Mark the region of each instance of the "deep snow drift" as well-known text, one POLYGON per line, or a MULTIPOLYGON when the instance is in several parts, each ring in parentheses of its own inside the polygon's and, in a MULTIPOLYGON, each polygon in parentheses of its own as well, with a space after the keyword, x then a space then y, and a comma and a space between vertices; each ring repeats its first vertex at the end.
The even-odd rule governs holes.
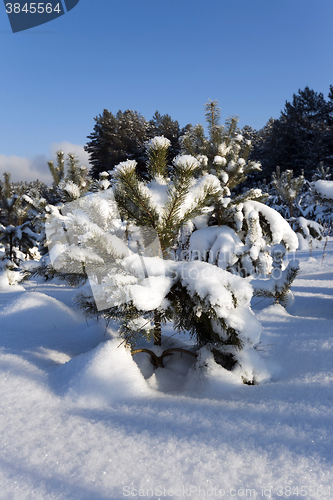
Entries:
MULTIPOLYGON (((260 345, 246 355, 255 357, 261 377, 260 385, 244 386, 235 375, 211 363, 205 373, 191 367, 195 359, 178 354, 165 360, 165 367, 154 372, 146 354, 136 354, 133 360, 129 352, 114 337, 114 330, 101 322, 87 321, 72 305, 73 290, 56 282, 47 283, 33 282, 18 287, 0 288, 1 402, 0 429, 1 435, 0 498, 23 500, 98 500, 132 498, 226 498, 328 498, 333 495, 332 443, 333 425, 332 391, 333 369, 333 242, 329 241, 324 260, 322 251, 298 253, 302 271, 292 289, 295 296, 295 303, 286 309, 262 299, 252 299, 253 310, 263 327, 260 345)), ((174 342, 184 345, 191 342, 185 337, 167 339, 164 347, 174 342)), ((252 360, 243 359, 243 366, 252 360)))

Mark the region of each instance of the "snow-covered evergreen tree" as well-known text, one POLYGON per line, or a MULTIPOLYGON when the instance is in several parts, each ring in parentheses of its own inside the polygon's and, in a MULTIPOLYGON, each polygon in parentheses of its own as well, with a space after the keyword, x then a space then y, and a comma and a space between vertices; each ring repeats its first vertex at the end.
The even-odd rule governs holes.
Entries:
POLYGON ((288 213, 285 214, 285 218, 290 218, 295 216, 295 208, 297 208, 297 204, 305 181, 303 173, 299 177, 294 177, 292 170, 286 170, 281 173, 280 168, 281 167, 277 167, 275 172, 272 177, 272 186, 276 193, 286 205, 288 209, 288 213))
POLYGON ((333 181, 325 179, 320 179, 311 183, 311 189, 315 205, 315 211, 316 217, 325 227, 327 233, 331 233, 333 225, 333 215, 332 211, 333 203, 333 181))
POLYGON ((147 150, 149 179, 145 182, 136 174, 134 160, 120 163, 113 171, 115 206, 111 189, 81 198, 64 206, 61 210, 53 209, 53 215, 48 222, 48 237, 54 242, 49 252, 56 273, 74 283, 89 279, 90 288, 80 291, 77 302, 90 315, 102 314, 108 319, 118 319, 121 323, 120 334, 125 341, 132 345, 139 336, 153 337, 155 344, 161 345, 161 326, 164 321, 172 320, 176 329, 190 331, 200 347, 206 346, 213 352, 216 360, 230 369, 235 362, 238 348, 253 346, 260 334, 260 327, 249 307, 252 291, 251 287, 239 277, 206 262, 178 261, 172 259, 180 228, 185 223, 198 215, 220 192, 220 184, 216 176, 209 173, 196 179, 195 175, 200 168, 199 161, 190 155, 183 155, 175 158, 172 178, 168 177, 166 160, 170 141, 162 137, 156 137, 149 142, 147 150), (115 212, 119 209, 121 217, 115 212))
POLYGON ((52 160, 48 162, 49 169, 53 179, 52 191, 53 197, 52 203, 56 204, 60 202, 69 202, 77 199, 89 190, 92 181, 89 177, 89 169, 84 166, 80 166, 77 158, 74 154, 70 153, 67 156, 66 170, 65 167, 65 156, 63 151, 59 151, 56 154, 57 158, 57 162, 56 166, 52 160))
POLYGON ((266 206, 263 202, 268 197, 258 189, 247 189, 242 193, 240 187, 249 174, 260 170, 260 163, 248 160, 251 149, 251 141, 243 137, 238 131, 236 118, 229 118, 224 127, 219 124, 220 114, 216 101, 210 101, 206 106, 206 115, 208 124, 209 138, 204 137, 203 127, 197 126, 187 132, 182 140, 182 145, 185 151, 191 151, 203 165, 201 172, 207 171, 218 178, 221 186, 221 193, 210 213, 206 218, 206 222, 201 219, 192 221, 194 231, 189 241, 189 258, 194 258, 216 263, 220 267, 236 272, 243 276, 256 272, 266 274, 271 270, 271 259, 269 255, 269 246, 283 242, 287 249, 293 250, 297 249, 297 238, 287 222, 275 211, 266 206))
POLYGON ((16 190, 11 182, 11 174, 6 172, 3 174, 4 180, 0 182, 0 219, 1 223, 5 225, 9 225, 19 223, 19 210, 20 200, 22 196, 24 191, 24 187, 16 188, 16 190))
POLYGON ((23 201, 24 185, 14 186, 11 182, 11 177, 9 173, 4 173, 4 181, 0 183, 0 260, 2 260, 1 269, 2 274, 6 274, 9 283, 14 284, 22 279, 23 275, 19 275, 17 271, 21 262, 29 258, 33 258, 33 250, 36 246, 38 235, 33 231, 31 222, 27 216, 27 208, 23 201))
POLYGON ((17 265, 29 255, 31 248, 35 247, 38 235, 31 230, 29 221, 27 221, 18 226, 11 225, 11 224, 5 227, 0 224, 0 242, 6 246, 4 258, 5 258, 17 265))
POLYGON ((149 178, 147 183, 140 178, 135 171, 136 162, 132 160, 120 163, 113 172, 115 198, 122 216, 133 223, 142 227, 150 227, 155 230, 159 238, 163 254, 166 258, 175 243, 180 229, 185 223, 200 215, 202 211, 220 191, 219 184, 215 176, 207 174, 199 179, 194 178, 200 167, 199 161, 191 155, 181 155, 174 158, 172 177, 168 178, 167 163, 167 156, 170 143, 168 139, 161 137, 155 137, 149 141, 147 147, 149 160, 147 166, 149 178))
MULTIPOLYGON (((294 177, 292 170, 285 170, 281 175, 279 166, 273 176, 269 192, 270 196, 267 203, 286 218, 297 235, 300 249, 306 249, 318 246, 323 234, 324 228, 320 223, 320 215, 324 211, 319 205, 319 200, 316 195, 314 187, 314 183, 309 182, 304 178, 303 174, 298 177, 294 177)), ((318 175, 326 175, 327 173, 324 168, 316 170, 318 175)))
POLYGON ((285 269, 283 269, 283 259, 285 255, 285 247, 281 245, 276 245, 272 251, 273 261, 273 267, 270 278, 263 280, 254 280, 251 282, 254 289, 254 296, 273 299, 274 303, 283 305, 285 307, 289 302, 290 304, 293 297, 290 289, 293 282, 299 273, 299 264, 298 260, 294 259, 290 261, 285 269))

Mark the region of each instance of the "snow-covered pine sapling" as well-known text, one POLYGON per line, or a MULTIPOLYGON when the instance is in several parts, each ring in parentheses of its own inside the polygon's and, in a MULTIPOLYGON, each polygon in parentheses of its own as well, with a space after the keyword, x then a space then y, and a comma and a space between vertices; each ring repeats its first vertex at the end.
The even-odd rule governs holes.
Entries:
POLYGON ((296 209, 298 199, 302 190, 305 181, 303 172, 300 176, 296 177, 295 178, 292 170, 287 170, 281 173, 280 167, 276 167, 276 172, 272 176, 272 185, 277 194, 283 202, 287 205, 288 209, 288 218, 294 217, 296 209))
MULTIPOLYGON (((219 192, 219 186, 217 180, 212 176, 208 175, 199 180, 195 179, 195 175, 201 165, 193 156, 183 155, 174 158, 171 178, 168 177, 167 162, 170 141, 163 137, 155 137, 148 142, 147 147, 148 160, 147 167, 149 177, 148 182, 144 182, 138 175, 136 171, 136 162, 132 160, 121 163, 115 167, 112 174, 114 179, 114 192, 120 213, 124 219, 140 227, 149 227, 157 233, 164 258, 170 257, 172 248, 176 242, 180 230, 183 225, 194 217, 199 215, 219 192)), ((154 338, 157 345, 161 345, 161 311, 157 309, 154 313, 154 338)))
POLYGON ((299 273, 300 270, 299 265, 299 261, 295 259, 290 261, 285 269, 283 269, 283 260, 285 256, 286 250, 283 245, 277 245, 272 249, 273 267, 270 278, 266 280, 254 280, 251 282, 254 289, 254 296, 257 297, 270 298, 274 300, 274 304, 282 304, 285 308, 292 297, 291 288, 293 282, 299 273))
MULTIPOLYGON (((222 228, 221 233, 213 239, 214 252, 220 262, 219 266, 226 268, 232 272, 238 272, 242 277, 255 272, 261 274, 267 274, 270 270, 269 245, 276 244, 284 241, 289 250, 295 250, 297 246, 296 236, 279 214, 262 203, 267 199, 267 194, 263 194, 260 189, 247 189, 241 193, 240 187, 251 173, 261 170, 260 163, 248 160, 252 146, 251 141, 244 139, 237 128, 237 118, 229 118, 223 128, 219 123, 219 110, 216 102, 206 104, 206 114, 208 125, 209 137, 204 139, 201 134, 195 135, 196 129, 188 131, 182 140, 183 151, 193 151, 203 164, 203 156, 206 160, 205 165, 201 167, 199 175, 206 171, 218 178, 221 188, 219 199, 215 200, 209 221, 207 217, 206 227, 218 226, 222 228), (233 241, 238 241, 236 258, 231 258, 223 262, 219 257, 229 245, 223 238, 222 233, 230 240, 230 234, 225 231, 225 226, 234 231, 233 241), (254 209, 258 215, 252 222, 249 216, 254 209), (254 225, 256 227, 257 241, 254 237, 254 225), (220 249, 216 248, 218 239, 221 245, 220 249)), ((190 240, 189 253, 193 255, 198 254, 199 248, 195 248, 194 240, 198 241, 202 247, 200 235, 195 236, 196 230, 203 231, 204 226, 200 219, 199 224, 194 220, 192 226, 193 234, 190 240)), ((208 246, 206 254, 210 254, 212 248, 208 246)), ((198 256, 200 260, 205 260, 204 256, 198 256)), ((183 247, 186 248, 186 243, 182 242, 183 247)))
POLYGON ((306 219, 302 217, 293 218, 292 221, 295 231, 299 240, 299 249, 310 249, 319 245, 318 241, 321 241, 324 229, 322 225, 315 221, 306 219))
POLYGON ((245 243, 249 250, 245 251, 242 257, 242 261, 243 269, 246 268, 246 274, 250 275, 258 271, 262 275, 266 275, 268 266, 267 263, 267 245, 263 237, 262 229, 259 220, 259 213, 254 209, 249 214, 247 220, 248 229, 245 243), (246 255, 251 258, 247 260, 246 255))
POLYGON ((323 161, 321 161, 314 174, 312 177, 312 181, 314 182, 318 180, 330 180, 331 176, 331 170, 329 166, 325 167, 323 161))
POLYGON ((0 242, 6 246, 3 259, 11 262, 10 267, 19 265, 19 262, 30 256, 30 251, 36 244, 38 236, 31 228, 31 224, 27 217, 27 208, 23 202, 24 186, 16 187, 10 182, 10 173, 4 173, 4 181, 0 183, 0 242))
POLYGON ((111 187, 111 183, 109 179, 110 175, 108 172, 104 171, 100 173, 99 174, 99 179, 94 181, 91 188, 93 192, 101 191, 105 191, 111 187))
MULTIPOLYGON (((89 278, 89 287, 81 289, 77 297, 77 303, 90 316, 100 315, 120 322, 119 336, 132 348, 140 337, 153 338, 159 344, 160 324, 166 320, 173 320, 176 330, 189 329, 198 346, 208 348, 214 353, 216 361, 230 369, 235 361, 236 350, 255 344, 259 340, 260 327, 249 307, 252 291, 251 286, 239 277, 204 262, 178 261, 162 257, 158 234, 154 228, 147 226, 140 227, 120 220, 111 189, 105 191, 86 196, 63 206, 60 213, 56 206, 52 208, 53 216, 48 222, 47 237, 54 242, 50 249, 50 257, 57 273, 68 281, 72 281, 76 274, 76 284, 89 278), (140 255, 139 248, 144 248, 140 255)), ((152 181, 142 185, 138 178, 138 189, 142 189, 144 193, 151 193, 150 210, 154 208, 161 225, 156 224, 156 228, 163 230, 163 216, 167 210, 168 190, 173 187, 171 179, 153 189, 152 181)), ((203 188, 200 181, 194 180, 184 201, 192 207, 203 188)), ((164 248, 167 258, 169 248, 164 248)), ((178 157, 177 164, 183 164, 178 157)))
POLYGON ((177 271, 177 278, 167 297, 175 329, 181 332, 188 331, 200 349, 204 348, 212 352, 216 362, 230 371, 237 362, 237 351, 249 347, 259 341, 261 328, 249 308, 249 304, 252 294, 251 286, 239 277, 204 262, 188 262, 184 261, 175 263, 177 271))
POLYGON ((271 270, 270 246, 282 243, 289 251, 295 251, 298 246, 298 238, 286 220, 275 210, 257 201, 248 200, 237 207, 238 231, 228 225, 203 227, 193 232, 189 241, 189 258, 193 260, 201 260, 209 262, 229 271, 244 277, 255 273, 265 277, 271 270))
POLYGON ((57 188, 60 183, 64 178, 65 172, 65 167, 64 152, 59 150, 56 154, 57 159, 57 163, 55 166, 53 161, 52 160, 48 162, 48 166, 53 179, 53 189, 57 188))
POLYGON ((31 230, 29 226, 29 222, 27 221, 19 226, 15 226, 11 225, 5 227, 0 224, 0 243, 4 243, 7 247, 6 250, 5 255, 8 260, 13 262, 17 265, 19 264, 20 260, 24 260, 24 256, 27 256, 29 254, 29 250, 35 246, 38 239, 38 235, 31 230))
POLYGON ((201 162, 202 168, 198 174, 202 175, 205 171, 217 176, 221 184, 221 196, 215 201, 215 212, 213 218, 210 222, 219 225, 237 226, 237 220, 234 219, 237 205, 242 202, 251 199, 263 200, 267 197, 258 189, 251 189, 241 194, 235 192, 246 179, 248 175, 261 169, 260 163, 248 160, 249 154, 252 148, 251 141, 244 139, 237 127, 238 117, 229 117, 223 127, 220 123, 220 111, 217 101, 210 101, 205 105, 209 136, 205 137, 201 132, 202 126, 196 126, 187 131, 181 139, 182 152, 189 153, 196 157, 201 162))
POLYGON ((17 211, 19 206, 21 197, 23 194, 23 189, 17 188, 15 189, 11 182, 11 174, 6 172, 3 174, 4 180, 0 182, 0 222, 6 226, 12 224, 16 225, 22 223, 18 219, 17 211))
POLYGON ((53 178, 52 192, 54 199, 54 203, 74 201, 87 192, 92 182, 88 175, 89 169, 84 166, 80 166, 78 158, 72 153, 67 154, 67 168, 65 173, 65 165, 64 152, 59 150, 56 154, 57 158, 57 165, 55 166, 53 161, 49 161, 48 164, 50 172, 53 178))
POLYGON ((118 164, 112 173, 114 180, 114 192, 120 213, 124 218, 140 227, 150 227, 157 232, 164 257, 168 257, 171 249, 175 243, 181 226, 199 214, 219 193, 219 184, 214 176, 208 175, 199 180, 194 177, 200 167, 199 162, 190 155, 180 155, 174 159, 171 178, 168 177, 167 168, 167 158, 170 141, 163 137, 156 137, 148 142, 147 149, 149 159, 147 166, 149 177, 148 182, 141 180, 136 171, 136 161, 130 160, 118 164))

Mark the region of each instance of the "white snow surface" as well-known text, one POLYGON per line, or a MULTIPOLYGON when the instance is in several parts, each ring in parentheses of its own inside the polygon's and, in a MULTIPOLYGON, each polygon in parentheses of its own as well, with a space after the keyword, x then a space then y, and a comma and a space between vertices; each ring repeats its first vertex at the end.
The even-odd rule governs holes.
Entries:
MULTIPOLYGON (((333 467, 333 409, 332 404, 333 370, 333 242, 331 238, 325 251, 298 252, 301 271, 292 288, 296 300, 290 308, 270 305, 270 300, 253 299, 253 309, 264 327, 259 348, 244 352, 243 371, 250 364, 257 366, 259 384, 254 386, 243 385, 236 373, 228 372, 214 363, 206 352, 206 370, 193 370, 191 357, 176 355, 165 359, 165 367, 153 371, 147 354, 139 353, 133 359, 114 337, 113 330, 102 322, 88 321, 74 309, 71 301, 74 291, 59 282, 30 282, 21 287, 0 287, 0 392, 1 396, 0 433, 1 460, 0 464, 1 498, 11 500, 117 500, 125 498, 177 499, 226 498, 319 499, 332 497, 333 467)), ((184 336, 177 341, 183 345, 192 342, 184 336)), ((172 336, 163 347, 177 342, 172 336)), ((165 336, 174 333, 166 328, 165 336)))
POLYGON ((333 181, 325 180, 318 180, 313 183, 314 186, 316 191, 324 198, 328 199, 329 200, 333 200, 333 181))
POLYGON ((232 266, 237 260, 237 255, 244 245, 233 229, 227 226, 211 226, 195 230, 190 237, 189 248, 190 255, 193 260, 206 260, 208 256, 208 263, 217 264, 220 268, 225 269, 229 266, 232 266))

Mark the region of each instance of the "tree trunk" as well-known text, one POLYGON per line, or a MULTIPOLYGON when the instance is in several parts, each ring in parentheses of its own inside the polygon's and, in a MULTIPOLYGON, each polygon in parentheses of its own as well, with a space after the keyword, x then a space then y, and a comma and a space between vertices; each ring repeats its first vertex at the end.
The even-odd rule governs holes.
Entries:
POLYGON ((221 226, 221 210, 220 203, 217 203, 216 208, 216 213, 218 226, 221 226))
POLYGON ((159 312, 155 310, 154 313, 154 345, 162 346, 161 345, 161 331, 162 333, 161 324, 161 316, 159 312))
POLYGON ((10 261, 12 261, 13 253, 13 236, 11 233, 9 236, 9 255, 10 261))

